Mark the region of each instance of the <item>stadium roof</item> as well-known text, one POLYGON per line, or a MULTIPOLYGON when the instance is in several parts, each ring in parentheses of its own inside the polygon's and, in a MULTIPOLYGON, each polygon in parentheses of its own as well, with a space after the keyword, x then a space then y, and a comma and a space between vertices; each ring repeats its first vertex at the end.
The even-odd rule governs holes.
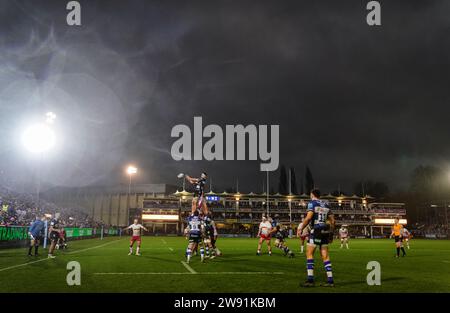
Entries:
MULTIPOLYGON (((242 193, 238 192, 234 193, 229 193, 225 191, 221 193, 217 193, 210 190, 206 195, 214 195, 226 197, 230 197, 249 198, 266 198, 267 196, 266 192, 259 194, 253 192, 247 193, 242 193)), ((348 201, 353 200, 365 200, 376 199, 369 195, 362 197, 356 196, 358 195, 347 196, 343 194, 339 196, 335 196, 330 193, 321 197, 324 199, 335 200, 339 199, 340 200, 348 201)), ((304 194, 298 195, 294 194, 284 195, 279 192, 275 194, 269 194, 269 197, 281 199, 284 198, 292 200, 296 200, 296 199, 300 200, 309 199, 309 195, 304 194)), ((193 193, 185 190, 179 191, 178 190, 172 195, 179 196, 192 196, 193 193)))

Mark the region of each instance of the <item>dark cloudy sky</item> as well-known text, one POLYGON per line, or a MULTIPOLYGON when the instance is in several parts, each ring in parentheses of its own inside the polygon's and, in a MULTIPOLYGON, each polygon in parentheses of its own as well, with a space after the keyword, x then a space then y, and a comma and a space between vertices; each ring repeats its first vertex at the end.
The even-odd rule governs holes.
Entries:
MULTIPOLYGON (((203 170, 209 173, 218 189, 234 185, 237 178, 242 191, 260 190, 264 176, 259 170, 259 161, 174 161, 171 157, 171 128, 180 123, 192 125, 194 116, 202 116, 205 124, 280 124, 280 163, 296 168, 298 177, 309 164, 318 186, 326 190, 341 189, 351 191, 354 182, 362 179, 383 180, 394 190, 407 187, 410 171, 419 164, 435 164, 447 168, 450 155, 450 1, 382 1, 382 27, 369 27, 366 23, 366 1, 111 1, 82 0, 82 27, 66 26, 66 1, 28 1, 0 0, 0 165, 3 176, 27 182, 36 172, 37 160, 21 149, 17 137, 23 127, 49 110, 57 113, 58 146, 40 162, 45 183, 69 186, 126 182, 122 168, 131 161, 141 169, 137 181, 177 183, 176 174, 183 172, 196 174, 203 170)), ((279 173, 273 173, 274 185, 279 173)))

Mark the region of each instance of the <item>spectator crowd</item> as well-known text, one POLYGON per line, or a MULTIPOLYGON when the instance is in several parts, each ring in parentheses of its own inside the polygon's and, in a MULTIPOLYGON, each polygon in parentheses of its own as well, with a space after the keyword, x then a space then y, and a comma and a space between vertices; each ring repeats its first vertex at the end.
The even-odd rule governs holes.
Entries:
POLYGON ((31 194, 16 192, 6 187, 0 185, 0 226, 29 226, 37 217, 41 217, 45 214, 49 215, 53 218, 57 218, 60 224, 65 227, 94 227, 101 226, 101 224, 96 222, 85 212, 80 208, 72 208, 60 207, 53 203, 48 202, 42 199, 37 201, 36 196, 31 194))

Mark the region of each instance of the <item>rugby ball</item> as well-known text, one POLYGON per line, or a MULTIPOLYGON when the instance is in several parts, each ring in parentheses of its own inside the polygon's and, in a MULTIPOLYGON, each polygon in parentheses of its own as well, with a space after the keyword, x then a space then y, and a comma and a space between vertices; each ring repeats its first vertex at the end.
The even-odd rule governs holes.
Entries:
POLYGON ((182 178, 185 176, 183 175, 185 174, 181 173, 177 175, 178 178, 182 178))

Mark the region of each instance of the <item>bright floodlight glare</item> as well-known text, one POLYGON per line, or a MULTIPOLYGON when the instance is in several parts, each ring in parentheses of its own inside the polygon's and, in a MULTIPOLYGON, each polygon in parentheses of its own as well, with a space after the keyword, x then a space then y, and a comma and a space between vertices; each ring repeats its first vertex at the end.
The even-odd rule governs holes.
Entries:
POLYGON ((138 173, 137 172, 137 168, 133 166, 129 166, 127 169, 127 173, 130 175, 138 173))
POLYGON ((55 143, 55 135, 51 128, 44 124, 36 124, 30 126, 26 128, 22 135, 22 142, 25 148, 29 151, 33 153, 41 153, 46 151, 53 147, 55 143))
POLYGON ((46 115, 46 123, 52 124, 56 118, 56 114, 55 114, 52 112, 47 112, 46 115))

